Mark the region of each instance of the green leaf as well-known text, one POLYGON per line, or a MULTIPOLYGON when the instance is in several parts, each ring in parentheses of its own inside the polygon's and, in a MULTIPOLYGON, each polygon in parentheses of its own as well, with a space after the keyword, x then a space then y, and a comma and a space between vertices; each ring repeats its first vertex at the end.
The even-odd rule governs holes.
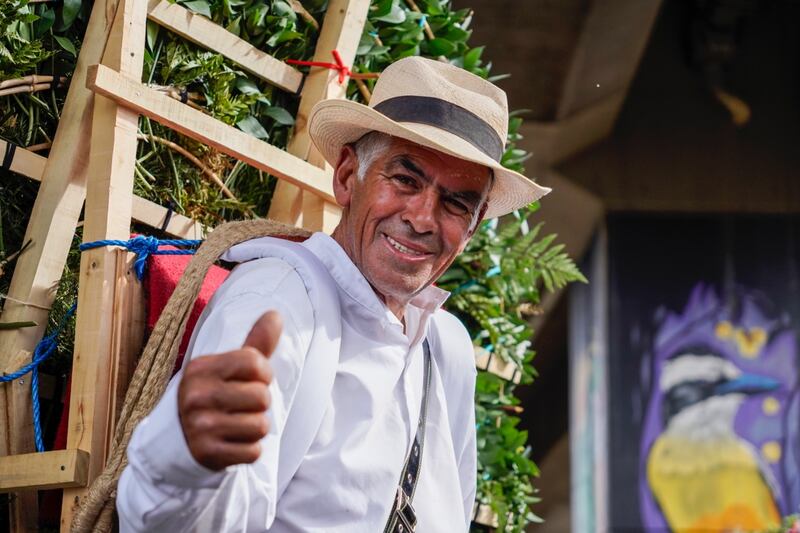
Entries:
POLYGON ((149 50, 154 51, 156 42, 158 36, 159 30, 159 25, 151 20, 147 20, 146 27, 146 40, 147 46, 149 50))
POLYGON ((256 94, 261 94, 261 92, 257 85, 253 81, 246 77, 238 77, 235 84, 236 88, 243 94, 249 95, 256 94))
POLYGON ((39 38, 45 34, 54 25, 56 18, 55 10, 47 8, 43 11, 34 25, 35 38, 39 38))
POLYGON ((187 9, 211 19, 211 14, 209 2, 206 0, 192 0, 182 3, 187 9))
POLYGON ((288 126, 293 125, 295 121, 293 116, 289 112, 283 108, 275 106, 267 108, 264 112, 264 114, 270 117, 278 123, 282 125, 288 126))
POLYGON ((427 42, 428 53, 434 56, 447 56, 453 53, 456 49, 455 43, 443 38, 436 38, 427 42))
POLYGON ((274 47, 284 42, 292 40, 297 39, 303 38, 303 34, 295 31, 289 30, 284 30, 274 35, 267 41, 267 46, 274 47))
POLYGON ((63 49, 71 54, 75 57, 77 57, 77 51, 74 45, 68 38, 57 35, 54 35, 54 38, 63 49))
POLYGON ((377 20, 393 24, 400 24, 406 20, 406 13, 404 9, 397 4, 393 4, 390 11, 385 15, 378 17, 376 17, 372 20, 377 20))
POLYGON ((397 6, 397 0, 378 0, 370 7, 371 15, 370 19, 377 20, 381 20, 381 17, 388 15, 392 11, 393 6, 397 6))
POLYGON ((472 49, 465 54, 464 59, 464 64, 463 68, 469 71, 471 71, 480 65, 480 59, 485 47, 479 46, 472 49))
POLYGON ((236 126, 241 130, 259 139, 268 139, 269 135, 268 133, 257 119, 249 114, 246 118, 236 123, 236 126))
POLYGON ((73 23, 80 11, 81 7, 81 0, 63 0, 62 15, 62 22, 61 29, 64 30, 68 29, 73 23))
POLYGON ((289 4, 281 0, 275 0, 272 6, 273 13, 281 17, 288 18, 292 20, 296 20, 296 14, 289 4))

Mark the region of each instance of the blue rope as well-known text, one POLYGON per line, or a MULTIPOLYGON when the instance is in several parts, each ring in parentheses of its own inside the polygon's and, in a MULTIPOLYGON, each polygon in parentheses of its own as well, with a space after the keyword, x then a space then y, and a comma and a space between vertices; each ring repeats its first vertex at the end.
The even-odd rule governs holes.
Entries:
POLYGON ((81 251, 106 246, 119 246, 129 250, 137 255, 134 265, 138 280, 143 280, 145 271, 147 258, 151 255, 191 255, 195 253, 195 250, 159 250, 160 246, 193 247, 199 246, 203 241, 199 240, 165 239, 163 240, 153 237, 137 236, 127 241, 117 240, 101 240, 81 244, 79 248, 81 251))
POLYGON ((45 360, 54 352, 58 345, 57 339, 63 328, 69 319, 75 312, 77 304, 73 304, 64 316, 58 326, 50 335, 43 337, 34 350, 31 362, 13 373, 0 376, 0 383, 10 382, 19 378, 31 372, 31 388, 33 419, 35 442, 36 448, 38 452, 44 452, 44 448, 40 417, 39 389, 38 368, 41 363, 45 360))

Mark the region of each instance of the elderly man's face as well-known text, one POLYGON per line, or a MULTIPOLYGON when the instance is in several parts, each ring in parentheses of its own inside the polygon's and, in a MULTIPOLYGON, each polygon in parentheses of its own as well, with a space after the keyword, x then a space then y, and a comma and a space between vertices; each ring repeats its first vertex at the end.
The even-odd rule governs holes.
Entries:
POLYGON ((375 159, 362 180, 357 177, 358 162, 352 146, 345 147, 335 173, 334 188, 337 200, 345 209, 343 218, 333 235, 393 312, 400 317, 405 305, 415 294, 438 278, 464 248, 483 214, 491 182, 489 170, 484 166, 459 159, 401 139, 393 138, 389 148, 375 159))

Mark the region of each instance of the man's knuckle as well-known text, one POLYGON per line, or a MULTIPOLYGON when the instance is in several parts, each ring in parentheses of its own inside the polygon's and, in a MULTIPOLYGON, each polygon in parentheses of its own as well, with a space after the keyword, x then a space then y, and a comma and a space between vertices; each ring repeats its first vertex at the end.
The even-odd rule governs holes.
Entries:
POLYGON ((259 416, 255 424, 255 433, 259 439, 263 438, 267 436, 269 432, 269 423, 265 416, 259 416))
POLYGON ((193 425, 194 429, 200 432, 205 433, 209 433, 217 426, 217 422, 216 418, 212 413, 208 412, 202 412, 193 417, 193 425))
POLYGON ((252 463, 256 462, 259 458, 261 454, 261 447, 260 443, 256 442, 256 443, 249 444, 243 447, 242 458, 244 463, 252 463))
POLYGON ((207 396, 205 388, 201 387, 199 383, 195 382, 193 383, 188 383, 183 389, 182 400, 183 409, 187 411, 192 411, 204 407, 207 402, 207 396))

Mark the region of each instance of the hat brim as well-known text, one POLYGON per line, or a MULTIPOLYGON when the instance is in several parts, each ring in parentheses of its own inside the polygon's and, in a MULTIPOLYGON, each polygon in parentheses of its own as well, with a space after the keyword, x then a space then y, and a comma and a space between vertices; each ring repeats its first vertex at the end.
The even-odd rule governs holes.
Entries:
POLYGON ((540 186, 521 174, 507 169, 464 139, 441 129, 423 124, 406 122, 396 122, 370 107, 345 99, 330 99, 318 103, 312 110, 309 119, 309 134, 312 141, 325 159, 334 167, 337 163, 344 145, 354 142, 370 131, 376 131, 404 139, 458 158, 486 166, 494 171, 495 179, 489 198, 485 218, 496 218, 528 205, 550 192, 549 188, 540 186))

